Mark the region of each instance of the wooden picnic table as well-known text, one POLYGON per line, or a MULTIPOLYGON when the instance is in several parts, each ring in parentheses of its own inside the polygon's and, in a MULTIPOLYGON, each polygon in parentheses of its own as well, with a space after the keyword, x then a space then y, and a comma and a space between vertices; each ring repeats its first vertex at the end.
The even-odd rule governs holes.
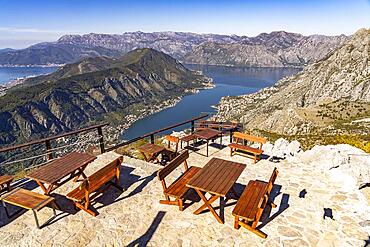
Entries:
POLYGON ((195 137, 206 141, 207 144, 206 149, 206 154, 208 158, 208 156, 209 150, 208 152, 209 146, 209 140, 210 140, 214 139, 220 135, 221 135, 220 141, 220 145, 222 145, 222 132, 217 130, 206 128, 208 129, 205 129, 198 131, 193 134, 195 137))
POLYGON ((229 133, 230 135, 230 142, 232 142, 232 138, 233 132, 238 130, 241 127, 240 124, 231 122, 209 121, 211 120, 200 120, 196 123, 195 128, 198 129, 198 130, 207 128, 214 129, 221 131, 224 134, 229 133))
POLYGON ((147 162, 154 161, 156 159, 159 164, 158 155, 165 150, 165 148, 161 146, 150 143, 148 143, 139 147, 138 150, 144 157, 147 162))
POLYGON ((86 178, 84 171, 87 165, 96 159, 96 157, 85 153, 73 152, 52 161, 27 175, 28 178, 35 180, 42 189, 45 195, 49 195, 51 191, 52 191, 75 177, 75 181, 77 181, 78 177, 82 176, 86 178), (69 176, 68 178, 65 177, 69 176), (65 180, 62 179, 66 178, 65 180))
POLYGON ((230 191, 237 196, 238 196, 233 187, 235 183, 245 168, 246 166, 245 164, 229 161, 217 158, 212 158, 193 178, 188 181, 187 186, 194 189, 203 201, 205 203, 201 207, 194 212, 194 214, 200 214, 204 209, 208 208, 217 220, 220 223, 224 224, 223 216, 224 204, 224 200, 228 192, 230 191), (218 199, 220 197, 220 215, 218 215, 214 209, 211 204, 218 199), (206 198, 204 192, 208 193, 212 196, 208 199, 206 198))

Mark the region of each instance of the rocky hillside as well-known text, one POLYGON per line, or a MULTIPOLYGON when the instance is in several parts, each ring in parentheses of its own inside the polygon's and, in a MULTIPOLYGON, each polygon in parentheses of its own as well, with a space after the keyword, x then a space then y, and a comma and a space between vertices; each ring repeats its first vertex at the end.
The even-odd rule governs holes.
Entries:
POLYGON ((67 44, 46 42, 31 46, 25 49, 17 50, 7 49, 0 52, 0 65, 41 65, 58 64, 73 63, 86 57, 113 56, 111 57, 122 55, 122 53, 116 50, 111 49, 98 46, 92 45, 87 46, 79 44, 67 44))
POLYGON ((370 30, 361 29, 345 44, 323 60, 308 66, 301 72, 291 77, 280 80, 275 86, 264 89, 257 93, 238 97, 227 97, 222 100, 219 109, 218 117, 239 120, 245 123, 245 127, 249 129, 259 129, 282 134, 297 134, 317 132, 338 133, 359 132, 363 134, 369 133, 370 113, 370 30))
POLYGON ((88 58, 80 62, 64 66, 52 74, 29 79, 22 84, 9 89, 4 96, 0 97, 0 144, 5 144, 23 140, 33 137, 54 134, 82 127, 83 125, 101 121, 119 122, 125 114, 131 114, 137 110, 142 110, 151 105, 160 105, 163 101, 181 96, 193 89, 204 87, 208 79, 189 70, 170 56, 152 49, 137 49, 119 58, 88 58))
POLYGON ((344 35, 338 36, 325 36, 319 35, 305 36, 297 34, 282 32, 273 32, 269 34, 261 34, 258 36, 250 39, 246 39, 241 42, 224 44, 212 42, 206 42, 194 48, 192 52, 188 53, 183 59, 186 63, 218 65, 241 66, 254 67, 276 67, 303 66, 321 60, 337 48, 341 46, 348 38, 344 35))
POLYGON ((239 36, 233 35, 201 34, 177 32, 156 32, 152 33, 134 32, 119 34, 102 34, 68 35, 61 37, 58 41, 38 44, 25 49, 4 52, 0 54, 0 65, 19 65, 55 63, 55 64, 75 62, 85 57, 93 57, 101 55, 116 57, 137 48, 152 48, 168 54, 187 63, 228 65, 239 66, 277 67, 286 66, 302 66, 308 63, 314 62, 324 57, 334 49, 342 44, 344 40, 349 39, 345 36, 306 36, 280 31, 282 32, 263 33, 255 37, 239 36))

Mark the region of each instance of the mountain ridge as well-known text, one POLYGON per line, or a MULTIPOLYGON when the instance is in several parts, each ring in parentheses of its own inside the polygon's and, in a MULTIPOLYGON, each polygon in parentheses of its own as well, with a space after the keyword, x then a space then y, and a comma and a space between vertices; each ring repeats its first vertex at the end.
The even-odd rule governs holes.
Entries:
MULTIPOLYGON (((204 49, 211 49, 205 44, 212 44, 215 46, 239 46, 239 51, 244 53, 236 57, 242 60, 250 53, 250 49, 245 50, 246 45, 254 48, 252 56, 257 57, 257 62, 263 59, 267 61, 251 65, 263 67, 292 66, 288 63, 282 65, 275 61, 277 57, 272 54, 290 48, 291 60, 295 58, 293 66, 304 66, 305 63, 314 61, 326 55, 329 50, 324 44, 322 50, 309 48, 305 47, 308 43, 299 44, 299 40, 305 39, 312 40, 320 40, 317 42, 326 43, 334 49, 342 44, 340 43, 348 37, 343 35, 337 36, 323 36, 319 35, 305 36, 299 34, 282 31, 277 31, 269 33, 262 33, 254 37, 233 35, 211 34, 201 34, 182 32, 155 32, 151 33, 139 32, 128 32, 121 34, 100 34, 94 33, 79 35, 65 35, 61 37, 55 42, 46 42, 34 45, 25 49, 5 52, 0 54, 0 65, 11 65, 46 64, 51 63, 58 64, 73 63, 88 56, 104 56, 117 57, 137 48, 152 48, 161 51, 187 63, 216 64, 213 60, 202 59, 204 56, 204 49), (300 61, 296 56, 308 53, 313 54, 311 60, 300 61), (262 51, 257 46, 262 46, 264 50, 269 50, 268 52, 262 51), (36 58, 32 61, 32 57, 36 58)), ((217 64, 221 65, 244 66, 251 66, 247 63, 232 60, 229 62, 223 58, 217 64)), ((232 54, 228 56, 235 56, 232 49, 226 52, 232 54)), ((217 50, 210 53, 212 54, 217 52, 217 50)))

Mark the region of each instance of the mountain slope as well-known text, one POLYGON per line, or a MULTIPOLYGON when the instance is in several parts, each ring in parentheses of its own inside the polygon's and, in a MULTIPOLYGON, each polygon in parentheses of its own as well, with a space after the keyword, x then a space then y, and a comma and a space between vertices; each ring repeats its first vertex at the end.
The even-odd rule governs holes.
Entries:
POLYGON ((323 36, 315 35, 306 37, 298 34, 294 34, 283 32, 273 32, 270 34, 262 34, 252 39, 246 40, 240 43, 226 44, 213 43, 207 42, 195 47, 192 51, 182 58, 185 63, 220 65, 244 66, 251 67, 276 67, 303 66, 320 60, 342 45, 347 39, 345 35, 337 36, 323 36))
MULTIPOLYGON (((308 133, 312 131, 321 131, 325 129, 330 132, 341 131, 352 131, 359 122, 353 120, 370 117, 370 30, 362 29, 353 35, 351 39, 340 48, 323 60, 308 66, 301 72, 291 77, 282 79, 274 86, 254 94, 237 97, 224 98, 219 107, 219 117, 232 118, 242 121, 248 129, 258 129, 285 134, 293 134, 308 133)), ((367 123, 364 130, 368 130, 367 123)))
POLYGON ((54 43, 50 42, 46 42, 31 46, 25 49, 15 50, 10 50, 4 51, 0 53, 0 65, 37 65, 60 64, 70 63, 75 62, 85 57, 112 56, 118 56, 122 54, 122 53, 116 50, 112 50, 107 48, 96 46, 89 46, 54 43))
POLYGON ((150 49, 137 49, 117 59, 108 58, 86 59, 78 63, 67 65, 50 75, 28 79, 22 84, 9 89, 4 96, 0 97, 0 119, 3 124, 0 127, 0 143, 3 144, 39 136, 54 134, 73 129, 79 128, 84 125, 99 121, 108 120, 113 123, 118 122, 127 114, 133 114, 133 109, 154 105, 159 105, 163 101, 183 95, 191 89, 204 87, 204 83, 208 83, 207 78, 190 71, 174 59, 166 54, 150 49))
POLYGON ((251 37, 231 35, 203 34, 176 32, 156 32, 152 33, 134 32, 119 34, 103 34, 65 35, 56 42, 38 44, 25 49, 0 53, 0 65, 17 65, 59 63, 72 63, 86 57, 93 57, 102 55, 112 57, 117 57, 122 54, 138 48, 151 48, 161 51, 187 63, 214 64, 238 66, 257 66, 261 67, 300 66, 317 61, 342 44, 344 40, 349 39, 345 36, 305 36, 298 34, 281 31, 269 33, 263 33, 255 37, 251 37))

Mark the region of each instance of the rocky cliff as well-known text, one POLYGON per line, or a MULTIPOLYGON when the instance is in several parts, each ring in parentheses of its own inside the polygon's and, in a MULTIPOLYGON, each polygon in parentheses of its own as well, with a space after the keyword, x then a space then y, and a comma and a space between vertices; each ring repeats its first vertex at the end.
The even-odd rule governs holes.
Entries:
POLYGON ((0 143, 5 144, 34 137, 55 134, 73 129, 80 128, 85 125, 100 121, 120 122, 125 114, 130 114, 142 110, 151 105, 159 105, 164 101, 172 98, 176 98, 186 93, 191 89, 204 87, 208 80, 204 77, 187 69, 181 64, 170 56, 152 49, 138 49, 116 59, 108 58, 89 58, 77 63, 64 66, 52 74, 28 79, 22 84, 7 90, 5 95, 0 98, 0 143))
POLYGON ((361 29, 346 43, 329 56, 318 62, 308 66, 301 72, 291 77, 280 80, 275 86, 264 89, 254 94, 237 97, 229 97, 223 98, 219 107, 219 118, 229 118, 242 121, 247 129, 260 129, 283 134, 294 134, 309 133, 314 130, 321 131, 325 128, 328 132, 349 131, 356 130, 361 124, 362 134, 369 130, 369 123, 367 119, 370 115, 370 30, 361 29))
POLYGON ((246 39, 241 42, 224 44, 212 42, 206 42, 196 47, 182 59, 187 63, 236 66, 259 67, 276 67, 303 66, 321 60, 337 48, 341 46, 348 38, 344 35, 338 36, 325 36, 319 35, 305 36, 297 34, 282 32, 273 32, 269 34, 262 34, 254 38, 246 39))
POLYGON ((240 36, 234 35, 201 34, 178 32, 156 32, 152 33, 134 32, 119 34, 104 34, 66 35, 55 42, 40 43, 22 50, 9 50, 0 54, 0 65, 13 65, 46 64, 52 63, 57 64, 72 63, 86 57, 95 57, 101 55, 116 57, 137 48, 152 48, 168 54, 187 63, 228 65, 239 66, 275 67, 288 66, 302 66, 320 59, 342 44, 349 37, 343 36, 308 36, 280 31, 281 32, 263 33, 255 37, 240 36))

